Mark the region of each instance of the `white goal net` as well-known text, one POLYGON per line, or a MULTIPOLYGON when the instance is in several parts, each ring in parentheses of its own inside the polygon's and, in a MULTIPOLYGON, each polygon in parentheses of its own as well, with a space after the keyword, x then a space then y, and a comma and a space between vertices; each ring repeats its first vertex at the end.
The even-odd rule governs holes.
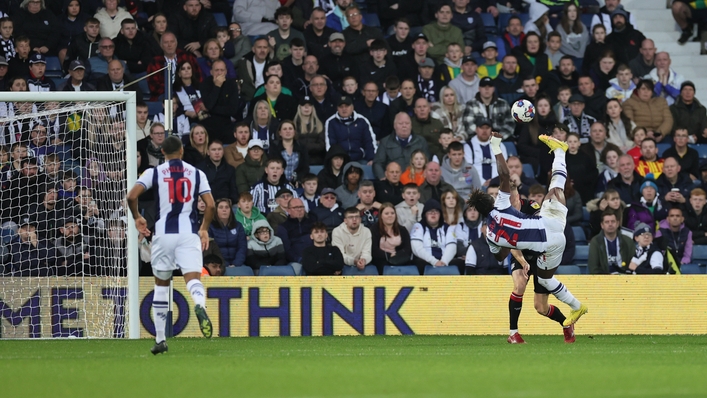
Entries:
POLYGON ((135 125, 134 95, 119 93, 3 93, 0 105, 1 189, 0 194, 0 338, 120 338, 129 336, 128 309, 128 266, 131 262, 129 232, 132 227, 124 200, 128 187, 136 178, 135 134, 128 134, 128 128, 135 125))

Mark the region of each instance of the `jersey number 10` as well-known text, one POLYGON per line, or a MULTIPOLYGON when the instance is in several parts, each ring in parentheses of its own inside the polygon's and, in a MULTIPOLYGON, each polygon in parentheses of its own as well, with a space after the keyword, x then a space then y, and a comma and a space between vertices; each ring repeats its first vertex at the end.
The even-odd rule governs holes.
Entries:
POLYGON ((169 198, 169 202, 172 203, 176 202, 185 203, 191 200, 191 191, 192 183, 188 178, 182 177, 175 181, 173 178, 164 178, 163 181, 168 184, 169 198))

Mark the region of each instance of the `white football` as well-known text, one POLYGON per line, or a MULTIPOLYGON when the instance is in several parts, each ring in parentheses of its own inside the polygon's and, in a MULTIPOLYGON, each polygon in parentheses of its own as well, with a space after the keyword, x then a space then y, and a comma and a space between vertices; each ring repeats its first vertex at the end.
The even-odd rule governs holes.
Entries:
POLYGON ((533 104, 530 100, 524 99, 520 99, 513 104, 511 109, 511 113, 514 120, 519 123, 527 123, 533 120, 535 116, 535 108, 533 104))

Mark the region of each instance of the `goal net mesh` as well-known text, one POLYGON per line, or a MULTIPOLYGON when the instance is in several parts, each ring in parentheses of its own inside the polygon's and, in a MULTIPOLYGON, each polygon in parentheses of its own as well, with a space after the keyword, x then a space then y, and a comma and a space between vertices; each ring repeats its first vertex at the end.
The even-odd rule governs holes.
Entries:
POLYGON ((127 207, 124 201, 127 189, 126 168, 126 102, 45 102, 37 92, 37 102, 0 102, 1 190, 0 215, 2 239, 0 243, 0 331, 2 338, 51 338, 64 337, 107 338, 126 337, 127 251, 127 207))

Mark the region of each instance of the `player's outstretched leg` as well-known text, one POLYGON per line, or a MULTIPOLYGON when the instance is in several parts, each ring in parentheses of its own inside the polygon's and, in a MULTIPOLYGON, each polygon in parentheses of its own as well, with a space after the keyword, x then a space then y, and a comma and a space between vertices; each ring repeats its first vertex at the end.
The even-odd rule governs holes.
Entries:
POLYGON ((565 184, 567 177, 566 161, 565 159, 568 148, 567 144, 553 137, 545 135, 540 135, 538 138, 549 147, 554 154, 555 155, 552 166, 552 174, 550 184, 548 188, 549 193, 556 188, 564 191, 565 184))
POLYGON ((205 310, 205 290, 203 285, 198 278, 188 280, 187 284, 187 288, 189 291, 195 304, 194 312, 197 317, 200 329, 203 335, 208 338, 212 337, 212 324, 205 310))
MULTIPOLYGON (((580 317, 588 312, 587 306, 579 302, 566 287, 553 276, 547 277, 547 275, 539 275, 538 282, 544 287, 560 301, 570 306, 572 310, 569 317, 564 320, 563 326, 569 326, 575 323, 580 317)), ((554 270, 550 270, 550 272, 554 272, 554 270)))

